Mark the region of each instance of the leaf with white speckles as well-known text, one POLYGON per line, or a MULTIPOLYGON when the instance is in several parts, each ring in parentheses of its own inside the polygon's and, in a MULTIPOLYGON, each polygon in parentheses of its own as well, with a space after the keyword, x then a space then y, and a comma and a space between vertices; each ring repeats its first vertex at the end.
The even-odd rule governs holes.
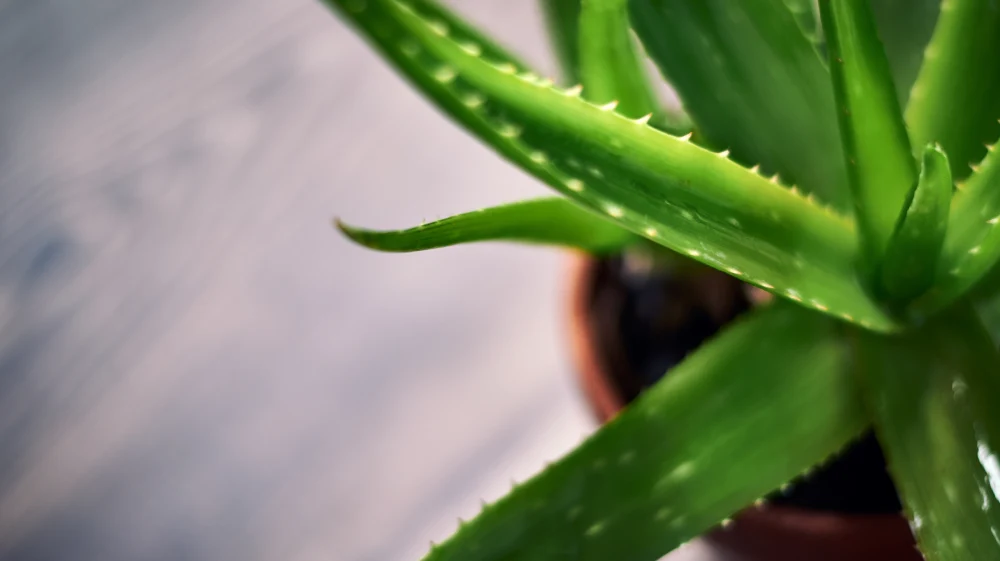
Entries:
POLYGON ((351 239, 369 248, 392 252, 410 252, 480 241, 494 241, 501 240, 527 243, 573 247, 595 254, 603 254, 621 250, 629 244, 639 240, 637 236, 621 228, 609 220, 580 207, 567 199, 557 198, 545 198, 512 203, 454 216, 405 230, 391 231, 374 231, 351 227, 338 221, 337 226, 351 239))
POLYGON ((971 309, 959 305, 917 330, 904 335, 884 336, 859 333, 857 369, 866 388, 879 440, 885 452, 890 471, 899 490, 919 544, 928 561, 1000 561, 1000 411, 996 406, 1000 399, 1000 354, 971 309))
POLYGON ((571 453, 484 510, 453 537, 430 552, 427 561, 559 561, 656 560, 835 453, 868 426, 849 368, 848 353, 837 322, 786 303, 779 303, 746 316, 697 351, 571 453))
POLYGON ((631 120, 613 112, 613 106, 598 107, 579 98, 579 89, 559 91, 512 63, 487 56, 468 45, 473 39, 461 28, 451 28, 441 19, 428 18, 424 2, 402 3, 395 0, 327 0, 433 101, 498 152, 564 195, 617 221, 623 228, 784 297, 876 330, 896 330, 896 321, 868 298, 855 276, 857 238, 851 221, 778 184, 777 178, 770 179, 727 159, 728 152, 712 153, 689 142, 687 138, 668 135, 647 125, 644 119, 631 120))

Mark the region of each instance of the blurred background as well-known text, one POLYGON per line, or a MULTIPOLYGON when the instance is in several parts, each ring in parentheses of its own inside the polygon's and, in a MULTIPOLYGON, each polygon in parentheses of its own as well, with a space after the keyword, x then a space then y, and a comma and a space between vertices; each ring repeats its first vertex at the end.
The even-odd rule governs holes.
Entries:
MULTIPOLYGON (((397 227, 544 192, 541 186, 501 160, 439 115, 316 0, 0 0, 0 558, 15 560, 414 560, 478 509, 480 498, 492 499, 577 443, 593 426, 574 382, 565 335, 564 255, 550 249, 479 245, 408 255, 377 254, 349 245, 329 225, 334 215, 371 227, 397 227)), ((552 75, 554 66, 534 1, 470 0, 451 3, 552 75)))

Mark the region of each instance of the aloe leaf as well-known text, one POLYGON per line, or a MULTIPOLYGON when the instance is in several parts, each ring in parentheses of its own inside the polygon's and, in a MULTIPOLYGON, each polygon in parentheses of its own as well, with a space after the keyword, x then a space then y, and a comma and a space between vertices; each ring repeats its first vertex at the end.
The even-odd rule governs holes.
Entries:
POLYGON ((693 126, 687 115, 681 110, 668 108, 661 103, 651 86, 645 68, 647 62, 630 27, 627 10, 627 0, 583 0, 578 9, 580 43, 577 50, 578 83, 582 84, 585 99, 598 104, 617 102, 616 111, 625 116, 635 118, 651 115, 650 125, 675 135, 682 135, 692 131, 693 126))
POLYGON ((801 33, 796 20, 782 0, 630 0, 631 22, 650 56, 678 93, 683 105, 710 143, 717 147, 730 149, 735 160, 749 166, 759 164, 766 174, 778 173, 787 185, 796 185, 843 209, 848 208, 847 178, 843 161, 828 73, 811 42, 801 33))
MULTIPOLYGON (((411 9, 416 10, 424 20, 438 22, 450 31, 453 35, 465 38, 467 47, 473 45, 480 56, 490 59, 503 60, 510 64, 512 64, 522 72, 533 72, 531 66, 520 57, 493 39, 489 35, 482 33, 474 26, 448 9, 435 2, 416 0, 410 4, 411 9)), ((368 0, 344 0, 343 4, 357 6, 364 6, 368 0)))
POLYGON ((583 0, 580 18, 580 65, 585 98, 599 105, 617 100, 617 111, 625 116, 635 118, 657 113, 657 100, 650 88, 630 33, 627 11, 627 0, 583 0))
POLYGON ((997 278, 996 271, 990 273, 991 269, 995 269, 1000 258, 1000 158, 1000 150, 991 146, 982 162, 975 166, 976 170, 965 182, 963 188, 954 195, 949 216, 949 226, 937 271, 934 289, 917 303, 917 311, 927 314, 947 305, 963 294, 984 277, 997 278))
POLYGON ((864 430, 868 422, 848 369, 848 357, 836 322, 785 303, 749 315, 703 346, 633 404, 568 455, 484 510, 449 540, 431 550, 427 561, 572 560, 576 561, 620 559, 652 561, 722 521, 731 514, 832 455, 864 430))
POLYGON ((921 550, 929 561, 1000 561, 1000 418, 996 404, 1000 401, 1000 356, 972 310, 961 304, 918 330, 902 336, 861 335, 859 371, 867 391, 877 433, 921 550))
POLYGON ((624 228, 699 261, 792 300, 876 330, 894 330, 898 324, 866 296, 854 273, 857 241, 852 222, 726 158, 727 153, 716 154, 646 125, 645 119, 630 120, 612 111, 613 105, 596 106, 579 98, 579 90, 560 91, 504 61, 484 59, 467 36, 455 34, 439 20, 425 20, 419 10, 393 0, 368 0, 359 11, 355 0, 338 0, 331 3, 435 103, 503 155, 560 192, 587 207, 602 212, 624 228))
POLYGON ((984 143, 994 141, 1000 134, 1000 66, 996 63, 1000 50, 1000 2, 985 0, 947 0, 942 5, 942 10, 906 111, 906 119, 913 142, 918 146, 934 142, 939 143, 949 155, 955 180, 963 180, 969 173, 968 164, 980 161, 985 155, 984 143))
POLYGON ((917 172, 886 57, 879 39, 868 0, 820 0, 820 6, 840 120, 840 128, 862 243, 870 266, 880 260, 893 233, 897 219, 917 178, 917 172))
POLYGON ((1000 294, 994 294, 989 297, 982 299, 976 303, 976 309, 982 322, 984 327, 990 335, 995 345, 1000 349, 1000 294))
POLYGON ((581 9, 581 0, 539 0, 547 27, 551 43, 561 67, 564 83, 571 85, 581 83, 579 47, 579 24, 581 9))
POLYGON ((389 231, 376 231, 352 227, 338 221, 337 227, 353 241, 372 249, 391 252, 412 252, 473 242, 501 240, 572 247, 596 254, 603 254, 617 251, 640 238, 609 221, 563 198, 544 198, 513 203, 462 214, 403 230, 389 231))
POLYGON ((818 47, 823 44, 822 31, 819 22, 818 6, 815 0, 784 0, 785 5, 792 14, 803 34, 811 43, 818 47))
POLYGON ((889 243, 881 267, 882 286, 889 300, 900 302, 908 301, 922 294, 933 284, 938 260, 948 226, 948 216, 953 188, 948 158, 940 148, 932 145, 926 147, 923 153, 920 176, 898 221, 896 229, 889 243))
MULTIPOLYGON (((882 40, 889 63, 900 104, 905 108, 912 87, 922 64, 924 51, 930 40, 938 17, 941 0, 870 0, 873 11, 878 27, 879 36, 882 40)), ((914 146, 923 146, 915 142, 914 146)))

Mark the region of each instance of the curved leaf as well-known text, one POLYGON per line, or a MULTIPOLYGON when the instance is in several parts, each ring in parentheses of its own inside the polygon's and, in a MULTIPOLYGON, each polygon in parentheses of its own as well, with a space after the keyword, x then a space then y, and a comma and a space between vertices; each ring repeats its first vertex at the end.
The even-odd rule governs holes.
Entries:
POLYGON ((375 231, 352 227, 338 221, 337 226, 343 233, 356 242, 372 249, 393 252, 411 252, 472 242, 501 240, 572 247, 596 254, 616 252, 639 238, 609 221, 563 198, 544 198, 513 203, 454 216, 405 230, 389 231, 375 231))
POLYGON ((873 334, 860 336, 860 362, 858 369, 866 385, 878 435, 919 544, 928 561, 1000 561, 1000 411, 996 404, 1000 401, 1000 355, 970 308, 960 306, 916 331, 903 336, 881 337, 873 334))
POLYGON ((694 353, 634 403, 571 453, 491 506, 427 556, 428 561, 572 560, 579 561, 619 559, 654 561, 839 450, 868 426, 848 368, 846 350, 839 340, 837 323, 816 314, 780 303, 743 319, 694 353))
POLYGON ((392 0, 367 0, 362 10, 351 10, 357 0, 337 0, 331 3, 352 21, 374 45, 439 106, 507 158, 563 194, 606 215, 622 227, 711 266, 807 306, 879 330, 895 330, 896 322, 869 299, 855 277, 856 238, 850 221, 726 158, 727 153, 716 154, 645 125, 645 119, 631 120, 612 112, 613 106, 597 107, 578 98, 579 90, 559 91, 503 61, 484 59, 466 36, 455 34, 439 20, 426 20, 418 9, 392 0))
POLYGON ((794 17, 782 0, 630 0, 631 22, 647 51, 679 95, 684 106, 706 138, 717 147, 731 149, 734 159, 748 166, 759 164, 767 174, 777 173, 790 185, 797 185, 842 209, 847 209, 848 191, 828 74, 812 43, 802 34, 794 17))
POLYGON ((928 143, 938 142, 950 156, 953 176, 959 181, 969 174, 968 164, 981 161, 985 154, 984 143, 994 141, 1000 134, 1000 65, 996 62, 1000 47, 1000 3, 986 0, 948 0, 942 4, 942 10, 917 81, 913 88, 906 114, 906 119, 914 145, 921 146, 928 143))
POLYGON ((821 0, 820 5, 840 119, 840 128, 861 239, 870 266, 876 264, 882 257, 907 198, 917 179, 917 172, 886 58, 878 36, 868 0, 821 0))
POLYGON ((948 215, 953 188, 948 158, 938 146, 929 146, 924 149, 920 176, 898 221, 897 226, 880 267, 882 287, 890 301, 901 302, 908 301, 922 294, 933 284, 937 264, 948 226, 948 215))

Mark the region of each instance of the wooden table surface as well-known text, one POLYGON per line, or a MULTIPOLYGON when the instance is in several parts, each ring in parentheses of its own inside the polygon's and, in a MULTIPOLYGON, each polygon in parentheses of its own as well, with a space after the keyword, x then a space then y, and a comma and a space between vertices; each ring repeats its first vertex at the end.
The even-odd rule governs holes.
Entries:
MULTIPOLYGON (((488 244, 407 255, 375 254, 348 244, 329 227, 334 214, 365 226, 398 227, 486 205, 545 193, 542 187, 457 129, 414 93, 320 5, 311 0, 0 0, 0 560, 412 561, 477 509, 480 497, 491 499, 579 441, 593 427, 572 379, 563 327, 563 255, 551 250, 488 244)), ((469 0, 457 6, 551 73, 553 68, 536 8, 531 1, 469 0)), ((704 557, 704 545, 670 559, 704 557)))

